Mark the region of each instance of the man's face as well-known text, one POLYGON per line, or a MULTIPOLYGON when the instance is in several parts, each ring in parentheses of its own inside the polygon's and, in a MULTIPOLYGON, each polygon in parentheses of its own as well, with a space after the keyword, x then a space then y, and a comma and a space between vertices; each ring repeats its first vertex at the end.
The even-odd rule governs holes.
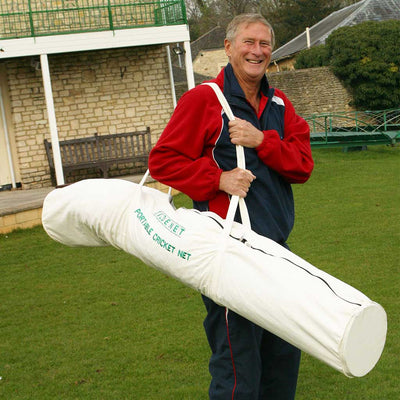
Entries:
POLYGON ((257 22, 256 23, 246 24, 239 26, 236 38, 231 42, 225 39, 225 51, 235 72, 239 79, 243 80, 249 83, 255 82, 259 82, 265 73, 270 62, 272 50, 272 41, 270 29, 261 23, 257 22))

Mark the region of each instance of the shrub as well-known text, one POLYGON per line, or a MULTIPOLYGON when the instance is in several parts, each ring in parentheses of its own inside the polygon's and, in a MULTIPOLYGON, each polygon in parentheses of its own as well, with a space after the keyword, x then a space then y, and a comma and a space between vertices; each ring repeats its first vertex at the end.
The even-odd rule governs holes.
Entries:
POLYGON ((325 45, 318 45, 320 46, 313 47, 309 49, 301 51, 296 58, 295 67, 297 69, 303 69, 308 68, 325 66, 329 65, 330 60, 329 55, 327 49, 325 45))
POLYGON ((354 104, 357 108, 374 110, 400 107, 400 53, 398 49, 398 39, 400 35, 400 21, 391 20, 381 22, 369 21, 350 27, 339 28, 330 35, 326 42, 326 46, 331 67, 336 76, 343 81, 344 85, 349 88, 353 96, 354 104))

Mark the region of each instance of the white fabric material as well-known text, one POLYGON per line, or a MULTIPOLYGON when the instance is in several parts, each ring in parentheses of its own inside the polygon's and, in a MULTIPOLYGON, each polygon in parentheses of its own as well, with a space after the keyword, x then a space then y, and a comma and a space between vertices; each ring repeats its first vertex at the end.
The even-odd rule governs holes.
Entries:
POLYGON ((272 101, 278 104, 279 105, 283 106, 285 105, 283 99, 277 96, 273 96, 272 101))
POLYGON ((111 245, 138 257, 145 263, 173 277, 275 334, 350 377, 365 375, 373 368, 380 356, 385 343, 387 324, 385 312, 382 307, 354 288, 318 269, 286 249, 272 241, 255 233, 243 225, 233 222, 230 236, 223 232, 224 221, 214 213, 205 213, 181 208, 175 209, 168 195, 153 189, 122 180, 93 179, 79 182, 52 192, 45 198, 42 217, 44 228, 53 239, 70 246, 100 246, 111 245))
MULTIPOLYGON (((225 222, 225 228, 229 234, 229 232, 231 229, 232 223, 234 219, 237 207, 239 204, 239 209, 241 216, 242 223, 247 227, 251 228, 251 224, 247 208, 245 202, 244 198, 237 196, 232 196, 229 208, 227 214, 225 222)), ((213 82, 207 82, 202 84, 211 87, 214 91, 225 113, 230 121, 235 119, 234 115, 230 107, 228 102, 223 93, 217 84, 213 82)), ((243 146, 240 145, 236 145, 237 166, 242 169, 246 169, 245 156, 243 146)))

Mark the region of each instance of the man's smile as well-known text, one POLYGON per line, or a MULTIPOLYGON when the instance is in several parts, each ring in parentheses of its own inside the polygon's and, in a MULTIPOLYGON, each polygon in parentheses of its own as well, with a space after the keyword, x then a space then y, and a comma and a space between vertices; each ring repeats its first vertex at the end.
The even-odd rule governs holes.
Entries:
POLYGON ((260 60, 256 60, 246 59, 247 62, 254 64, 260 64, 264 61, 260 60))

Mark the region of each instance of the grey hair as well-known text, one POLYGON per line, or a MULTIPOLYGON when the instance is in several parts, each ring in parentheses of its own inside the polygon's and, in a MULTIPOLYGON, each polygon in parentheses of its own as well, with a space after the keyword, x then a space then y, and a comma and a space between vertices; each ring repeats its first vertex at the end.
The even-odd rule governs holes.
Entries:
POLYGON ((271 35, 271 42, 272 48, 274 48, 275 42, 275 36, 274 31, 271 25, 261 14, 253 13, 246 14, 241 14, 236 16, 229 24, 226 31, 226 40, 233 42, 238 32, 239 27, 244 24, 248 25, 254 23, 261 23, 270 29, 271 35))

